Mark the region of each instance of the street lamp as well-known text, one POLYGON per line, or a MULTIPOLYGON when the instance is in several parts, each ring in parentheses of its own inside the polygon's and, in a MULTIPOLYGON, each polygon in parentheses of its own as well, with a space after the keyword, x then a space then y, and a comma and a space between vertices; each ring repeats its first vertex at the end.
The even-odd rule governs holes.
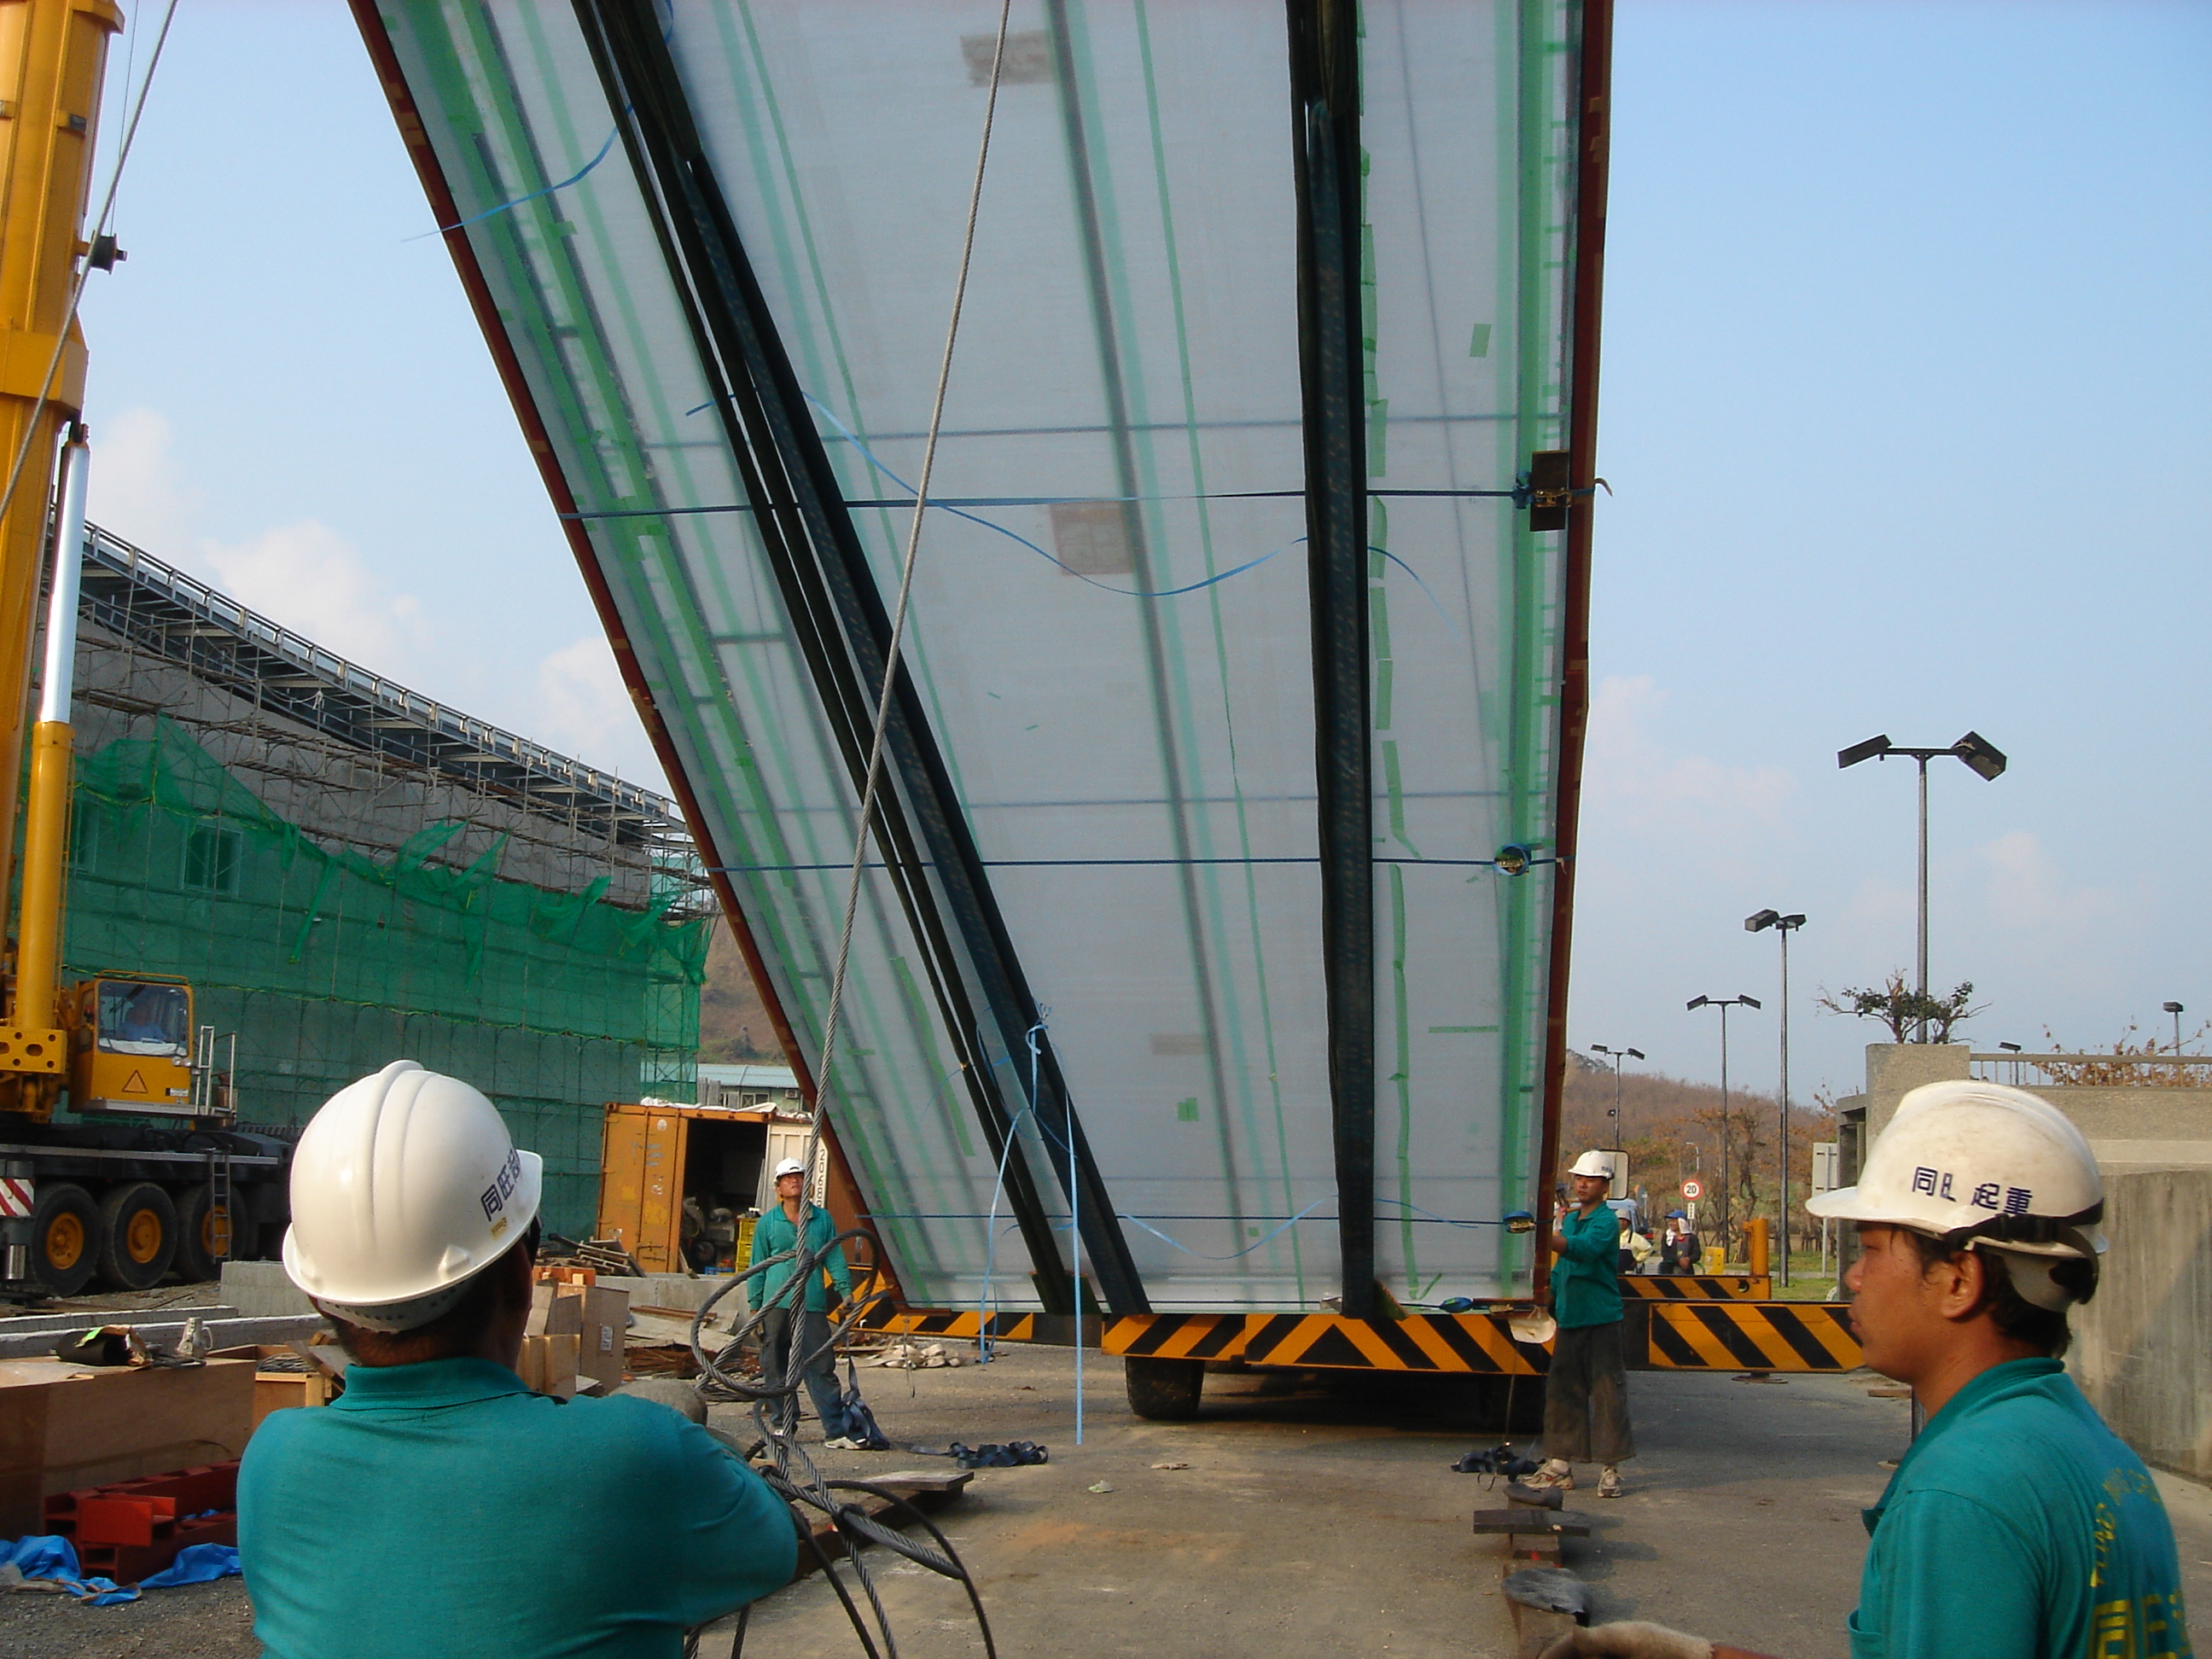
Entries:
POLYGON ((1790 933, 1802 928, 1807 919, 1802 914, 1784 915, 1767 908, 1744 920, 1747 931, 1755 933, 1771 928, 1778 932, 1781 945, 1780 1060, 1780 1158, 1779 1216, 1782 1248, 1783 1285, 1786 1287, 1790 1284, 1789 1232, 1790 1091, 1789 1083, 1788 945, 1790 933))
MULTIPOLYGON (((1952 745, 1942 748, 1923 748, 1893 745, 1886 735, 1880 735, 1838 751, 1838 769, 1846 769, 1869 759, 1886 759, 1894 755, 1915 759, 1918 767, 1918 888, 1917 960, 1917 990, 1924 1000, 1929 993, 1928 935, 1928 763, 1930 759, 1948 755, 1956 757, 1985 781, 1993 781, 2007 769, 2007 757, 1972 730, 1952 745)), ((1926 1038, 1926 1021, 1919 1022, 1920 1037, 1926 1038)))
POLYGON ((1720 1211, 1720 1238, 1725 1261, 1730 1202, 1729 1194, 1728 1097, 1728 1047, 1727 1030, 1728 1012, 1730 1006, 1741 1006, 1759 1010, 1762 1006, 1757 1000, 1741 994, 1729 999, 1715 999, 1703 994, 1686 1003, 1687 1012, 1707 1006, 1717 1007, 1721 1017, 1721 1089, 1722 1092, 1720 1139, 1721 1162, 1720 1211))
POLYGON ((1592 1052, 1609 1057, 1615 1073, 1616 1083, 1613 1104, 1610 1115, 1613 1120, 1613 1144, 1612 1150, 1622 1150, 1620 1116, 1621 1064, 1626 1058, 1645 1059, 1644 1052, 1632 1047, 1623 1049, 1608 1048, 1606 1045, 1594 1043, 1590 1045, 1592 1052))
POLYGON ((2178 1057, 2181 1052, 2180 1016, 2185 1011, 2183 1005, 2177 1001, 2168 1000, 2162 1005, 2163 1010, 2173 1017, 2175 1040, 2175 1053, 2178 1057))

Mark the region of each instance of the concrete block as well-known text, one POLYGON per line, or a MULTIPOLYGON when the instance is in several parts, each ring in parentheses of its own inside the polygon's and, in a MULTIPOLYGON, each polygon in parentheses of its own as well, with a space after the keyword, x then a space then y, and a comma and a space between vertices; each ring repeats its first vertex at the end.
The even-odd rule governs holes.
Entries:
POLYGON ((220 1301, 246 1316, 272 1316, 313 1314, 314 1310, 308 1298, 290 1282, 279 1261, 226 1261, 221 1266, 220 1301))

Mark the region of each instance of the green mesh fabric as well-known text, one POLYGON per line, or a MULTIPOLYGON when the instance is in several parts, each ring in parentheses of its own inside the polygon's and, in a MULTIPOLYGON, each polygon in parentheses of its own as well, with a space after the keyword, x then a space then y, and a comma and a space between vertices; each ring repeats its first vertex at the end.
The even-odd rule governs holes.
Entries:
POLYGON ((343 1085, 402 1056, 471 1081, 495 1100, 520 1144, 546 1158, 546 1224, 577 1237, 592 1224, 597 1207, 602 1105, 645 1095, 690 1098, 709 924, 670 917, 671 893, 639 912, 604 902, 605 881, 568 895, 499 876, 500 842, 463 866, 432 860, 468 826, 453 819, 427 823, 386 859, 319 842, 273 812, 177 724, 161 718, 149 738, 114 741, 78 762, 64 969, 70 977, 128 969, 184 975, 197 988, 198 1023, 236 1034, 240 1117, 248 1122, 296 1126, 343 1085))

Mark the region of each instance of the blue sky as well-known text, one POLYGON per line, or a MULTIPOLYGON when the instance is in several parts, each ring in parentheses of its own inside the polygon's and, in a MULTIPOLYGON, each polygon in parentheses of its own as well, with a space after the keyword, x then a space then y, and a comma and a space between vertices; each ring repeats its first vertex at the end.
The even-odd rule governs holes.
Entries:
MULTIPOLYGON (((1772 1086, 1776 945, 1740 920, 1769 905, 1812 918, 1794 949, 1796 1091, 1853 1089, 1868 1029, 1812 1010, 1814 996, 1911 963, 1913 776, 1908 763, 1835 769, 1836 749, 1881 731, 1901 743, 1945 744, 1973 727, 2012 757, 1994 785, 1946 760, 1933 776, 1933 975, 1977 984, 1976 1042, 2106 1043, 2175 998, 2212 1017, 2203 743, 2210 372, 2203 275, 2212 258, 2212 6, 2133 0, 2085 4, 1620 0, 1599 466, 1618 493, 1601 504, 1594 592, 1592 720, 1570 1041, 1636 1046, 1676 1075, 1717 1073, 1718 1022, 1684 1001, 1747 991, 1768 1006, 1733 1021, 1735 1079, 1772 1086)), ((653 777, 651 761, 441 246, 394 130, 343 9, 199 0, 181 9, 120 200, 126 263, 88 295, 95 518, 396 678, 633 777, 653 777)))

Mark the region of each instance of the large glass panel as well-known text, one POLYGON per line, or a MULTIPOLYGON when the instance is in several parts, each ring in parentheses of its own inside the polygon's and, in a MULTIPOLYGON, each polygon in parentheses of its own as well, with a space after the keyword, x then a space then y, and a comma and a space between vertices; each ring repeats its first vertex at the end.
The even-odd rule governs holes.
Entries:
MULTIPOLYGON (((1291 110, 1280 0, 1030 0, 1014 6, 969 289, 915 582, 906 658, 1001 915, 1154 1307, 1310 1308, 1340 1288, 1319 923, 1291 110)), ((1529 1261, 1503 1248, 1498 1217, 1534 1200, 1554 828, 1559 550, 1495 492, 1564 434, 1565 6, 1370 2, 1365 15, 1370 474, 1378 495, 1374 509, 1380 1273, 1408 1302, 1527 1289, 1529 1261), (1517 878, 1482 863, 1516 842, 1540 860, 1517 878)), ((744 495, 676 280, 573 15, 566 8, 416 1, 386 24, 629 633, 803 1046, 818 1054, 857 795, 744 495)), ((982 127, 995 5, 674 0, 665 33, 697 129, 887 604, 897 588, 982 127)), ((922 943, 881 871, 864 886, 830 1099, 839 1133, 916 1301, 1035 1303, 922 943)), ((1024 1131, 1045 1204, 1064 1222, 1060 1148, 1024 1131)), ((989 1033, 981 1043, 1018 1106, 1028 1057, 989 1033)))

